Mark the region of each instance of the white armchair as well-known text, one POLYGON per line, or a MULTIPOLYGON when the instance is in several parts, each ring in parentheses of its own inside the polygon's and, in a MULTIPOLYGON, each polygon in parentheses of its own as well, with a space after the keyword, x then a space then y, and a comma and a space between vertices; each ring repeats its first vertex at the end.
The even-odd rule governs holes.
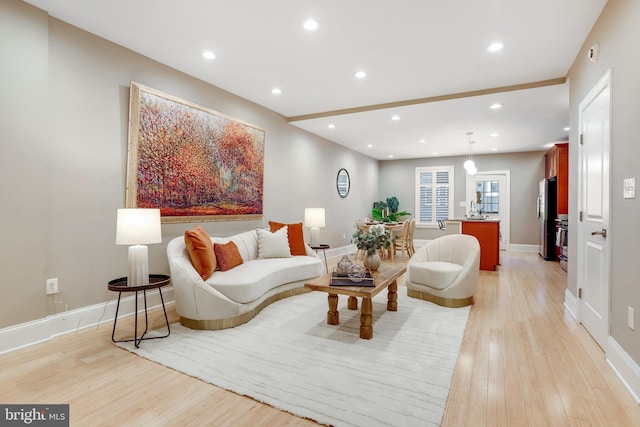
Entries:
POLYGON ((462 234, 454 234, 441 237, 431 241, 418 249, 408 262, 406 277, 407 296, 422 299, 447 307, 462 307, 473 303, 473 296, 477 289, 479 274, 480 246, 477 239, 473 236, 462 234))

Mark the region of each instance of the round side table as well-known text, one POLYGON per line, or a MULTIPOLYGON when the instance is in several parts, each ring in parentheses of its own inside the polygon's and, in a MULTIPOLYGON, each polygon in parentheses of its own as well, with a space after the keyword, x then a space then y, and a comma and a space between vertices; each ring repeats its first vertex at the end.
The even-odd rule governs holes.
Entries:
POLYGON ((319 244, 316 246, 310 246, 317 254, 318 250, 322 250, 323 251, 325 267, 327 273, 328 275, 328 266, 326 256, 326 250, 330 248, 330 245, 326 244, 319 244))
POLYGON ((119 278, 108 282, 108 289, 119 293, 112 333, 112 340, 114 343, 121 342, 128 342, 133 341, 137 349, 142 340, 151 339, 164 338, 170 335, 170 327, 161 288, 170 284, 171 282, 170 276, 157 274, 149 274, 149 284, 141 286, 128 286, 128 277, 119 278), (118 313, 122 292, 135 292, 135 305, 134 336, 132 339, 120 340, 115 340, 115 333, 118 317, 118 313), (165 335, 159 336, 145 337, 148 330, 148 320, 146 290, 158 289, 162 304, 166 324, 167 332, 165 335), (138 339, 138 292, 142 292, 144 301, 145 327, 144 331, 138 339))

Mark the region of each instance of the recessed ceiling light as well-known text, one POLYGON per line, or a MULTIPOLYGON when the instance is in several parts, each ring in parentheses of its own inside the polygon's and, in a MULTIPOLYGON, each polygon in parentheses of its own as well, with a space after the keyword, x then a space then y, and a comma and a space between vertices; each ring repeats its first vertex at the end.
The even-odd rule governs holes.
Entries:
POLYGON ((570 127, 566 127, 562 130, 567 131, 571 130, 570 129, 570 127))
POLYGON ((422 144, 426 143, 427 142, 423 139, 420 139, 418 142, 422 144))
POLYGON ((432 154, 433 156, 437 156, 438 154, 438 152, 433 152, 432 154))
POLYGON ((503 105, 499 103, 495 103, 489 106, 490 109, 499 109, 503 107, 503 105))
POLYGON ((368 74, 364 71, 361 70, 354 73, 354 76, 359 79, 365 78, 367 75, 368 74))
POLYGON ((388 154, 388 158, 393 158, 394 156, 390 154, 389 156, 388 154))
POLYGON ((499 133, 493 133, 489 135, 492 137, 498 137, 499 135, 499 133))
POLYGON ((400 117, 396 115, 395 115, 393 116, 392 116, 391 120, 396 121, 400 120, 400 117))
POLYGON ((317 21, 313 19, 308 19, 304 22, 303 26, 305 30, 309 31, 313 31, 318 29, 319 25, 317 21))
POLYGON ((367 144, 367 148, 371 148, 374 146, 371 144, 367 144))
POLYGON ((487 51, 490 52, 497 52, 503 49, 504 45, 503 43, 499 42, 495 42, 488 46, 487 51))
POLYGON ((331 123, 332 124, 328 124, 328 128, 330 129, 334 129, 335 128, 335 124, 331 123))
POLYGON ((498 148, 494 147, 495 148, 492 148, 493 153, 494 152, 498 151, 498 148))
POLYGON ((280 88, 276 87, 274 87, 271 91, 272 94, 277 95, 281 94, 282 92, 280 88))
POLYGON ((216 58, 215 53, 209 50, 207 50, 202 52, 202 57, 208 60, 212 60, 216 58))

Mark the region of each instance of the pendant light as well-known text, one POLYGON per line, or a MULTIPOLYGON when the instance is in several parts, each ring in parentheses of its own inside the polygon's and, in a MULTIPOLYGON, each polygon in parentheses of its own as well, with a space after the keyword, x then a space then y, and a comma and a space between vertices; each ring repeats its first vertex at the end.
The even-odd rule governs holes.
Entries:
POLYGON ((474 142, 475 141, 471 141, 471 135, 473 135, 473 132, 467 132, 468 138, 469 149, 468 160, 465 161, 463 166, 469 175, 473 176, 477 173, 477 169, 475 165, 475 162, 472 160, 471 147, 474 142))

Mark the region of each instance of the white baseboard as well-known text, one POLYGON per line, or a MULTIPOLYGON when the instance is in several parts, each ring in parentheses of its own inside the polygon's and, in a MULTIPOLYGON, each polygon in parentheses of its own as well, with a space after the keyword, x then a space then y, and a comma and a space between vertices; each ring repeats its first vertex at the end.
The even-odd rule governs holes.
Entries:
POLYGON ((606 361, 611 367, 630 393, 636 402, 640 404, 640 398, 638 397, 640 394, 640 367, 622 348, 612 337, 609 337, 608 342, 610 351, 606 353, 606 361))
POLYGON ((572 316, 575 320, 579 322, 578 313, 578 301, 576 297, 567 289, 565 291, 565 303, 564 301, 565 312, 572 316))
MULTIPOLYGON (((12 351, 50 340, 54 337, 84 329, 101 324, 112 323, 115 316, 117 299, 103 303, 51 315, 45 318, 5 328, 0 330, 0 354, 12 351)), ((123 296, 120 303, 119 318, 133 314, 135 309, 135 295, 123 296)), ((157 290, 147 292, 147 302, 149 309, 161 306, 160 296, 157 290)), ((173 287, 163 288, 162 294, 166 306, 174 302, 173 287)), ((139 312, 144 310, 144 305, 141 295, 138 304, 139 312)))
MULTIPOLYGON (((345 255, 355 253, 357 249, 353 244, 343 246, 326 250, 326 255, 327 259, 345 255)), ((324 262, 322 251, 318 251, 318 254, 324 262)))
MULTIPOLYGON (((640 404, 640 371, 640 367, 635 362, 613 338, 609 335, 608 340, 608 348, 605 352, 606 361, 620 380, 628 390, 636 402, 640 404)), ((567 289, 565 292, 565 300, 564 305, 565 309, 565 313, 570 315, 579 322, 579 306, 577 298, 567 289)))
MULTIPOLYGON (((326 252, 327 259, 348 254, 354 253, 356 249, 355 245, 352 244, 348 245, 335 248, 327 249, 326 252)), ((539 248, 539 245, 515 244, 509 244, 507 250, 517 252, 538 252, 539 248)), ((424 245, 431 241, 427 239, 414 239, 414 245, 416 248, 424 245)), ((323 256, 321 251, 317 252, 322 259, 323 256)))
MULTIPOLYGON (((327 259, 328 259, 340 256, 354 254, 357 250, 356 246, 352 244, 348 245, 335 248, 327 249, 326 252, 327 259)), ((416 248, 425 244, 431 240, 414 239, 414 245, 416 248)), ((324 262, 322 251, 318 251, 318 254, 324 262)))

